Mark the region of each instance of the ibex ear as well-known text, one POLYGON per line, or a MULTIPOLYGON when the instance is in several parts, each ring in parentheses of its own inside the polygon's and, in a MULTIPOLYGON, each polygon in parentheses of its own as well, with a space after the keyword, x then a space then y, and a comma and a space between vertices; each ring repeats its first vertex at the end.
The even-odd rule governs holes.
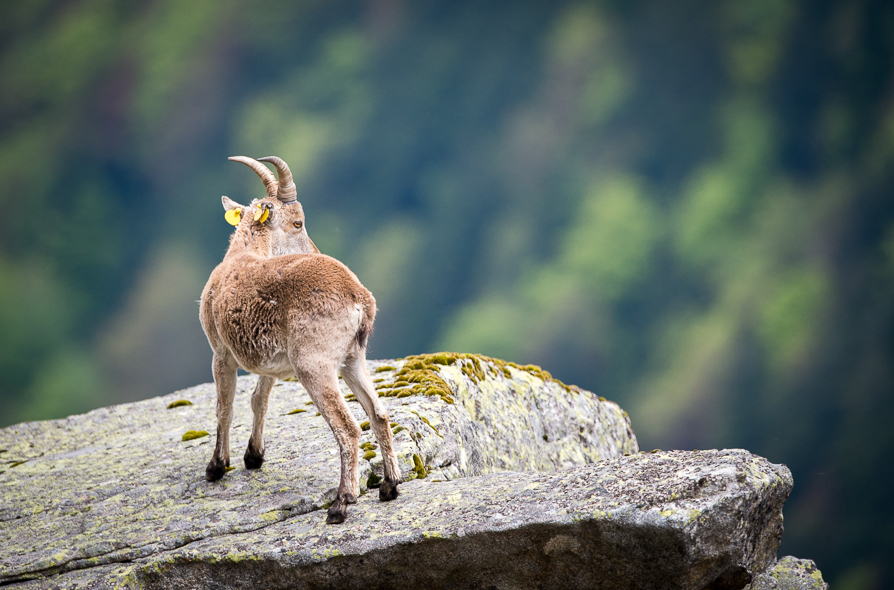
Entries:
POLYGON ((225 218, 227 222, 234 226, 238 226, 241 220, 243 208, 239 204, 225 196, 222 196, 222 204, 226 211, 225 218))
POLYGON ((222 196, 222 203, 225 210, 228 211, 236 209, 241 209, 242 205, 239 204, 226 196, 222 196))

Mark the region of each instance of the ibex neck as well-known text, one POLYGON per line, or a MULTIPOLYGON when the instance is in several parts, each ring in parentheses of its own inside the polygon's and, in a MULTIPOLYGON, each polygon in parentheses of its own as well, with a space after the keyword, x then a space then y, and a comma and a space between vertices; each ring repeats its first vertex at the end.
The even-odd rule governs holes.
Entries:
POLYGON ((272 253, 268 231, 253 229, 250 221, 239 225, 231 237, 230 244, 225 257, 245 253, 252 253, 262 257, 270 257, 272 253))

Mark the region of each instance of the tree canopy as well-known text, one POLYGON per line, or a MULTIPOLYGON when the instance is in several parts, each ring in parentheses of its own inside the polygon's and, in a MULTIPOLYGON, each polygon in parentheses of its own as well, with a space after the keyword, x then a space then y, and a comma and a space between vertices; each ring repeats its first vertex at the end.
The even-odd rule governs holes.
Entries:
POLYGON ((107 404, 145 398, 210 379, 210 351, 199 326, 195 301, 230 235, 218 200, 223 193, 243 203, 264 193, 255 175, 225 157, 280 155, 293 169, 310 234, 322 251, 346 262, 374 294, 380 309, 370 354, 378 359, 448 349, 540 364, 557 377, 617 401, 628 411, 643 448, 743 447, 791 467, 797 484, 787 507, 783 552, 814 559, 835 588, 879 588, 894 575, 891 453, 894 447, 894 4, 877 0, 804 2, 793 0, 510 2, 302 2, 31 0, 0 7, 0 413, 2 424, 58 417, 107 404))

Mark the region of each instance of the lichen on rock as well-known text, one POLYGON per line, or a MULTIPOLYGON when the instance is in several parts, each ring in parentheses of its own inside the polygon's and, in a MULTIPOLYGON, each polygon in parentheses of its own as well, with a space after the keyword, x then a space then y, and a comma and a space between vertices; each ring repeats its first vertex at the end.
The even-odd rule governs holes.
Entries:
POLYGON ((750 584, 744 590, 828 590, 829 586, 823 579, 820 571, 812 560, 795 558, 790 556, 786 556, 762 573, 750 584))

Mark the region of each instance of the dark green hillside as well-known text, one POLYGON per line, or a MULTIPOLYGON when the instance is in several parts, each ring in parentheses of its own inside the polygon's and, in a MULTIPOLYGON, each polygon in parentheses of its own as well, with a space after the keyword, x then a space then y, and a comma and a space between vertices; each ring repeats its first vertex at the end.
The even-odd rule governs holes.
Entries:
POLYGON ((791 2, 769 0, 580 2, 301 2, 32 0, 0 6, 0 420, 3 426, 158 395, 211 379, 209 349, 199 326, 195 299, 228 242, 220 195, 244 202, 263 194, 258 178, 226 157, 280 155, 292 166, 313 239, 322 250, 345 261, 376 296, 380 309, 370 355, 376 359, 453 349, 541 365, 559 378, 617 401, 629 412, 642 447, 673 449, 743 447, 791 467, 796 485, 787 506, 783 553, 814 559, 835 589, 879 588, 892 577, 894 384, 894 5, 878 0, 791 2))

